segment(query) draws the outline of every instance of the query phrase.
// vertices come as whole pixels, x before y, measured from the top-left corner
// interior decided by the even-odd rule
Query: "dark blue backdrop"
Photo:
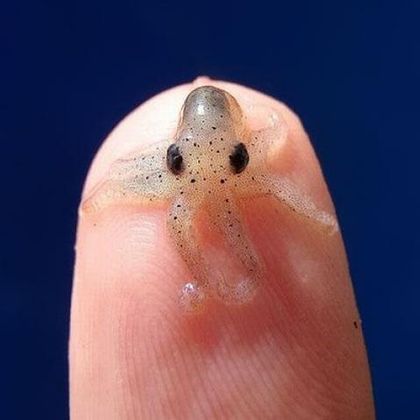
[[[1,24],[1,135],[0,314],[0,419],[30,418],[57,419],[67,418],[67,344],[76,211],[81,187],[88,165],[102,139],[125,114],[155,93],[201,74],[243,83],[285,100],[302,117],[322,162],[341,219],[368,346],[379,419],[420,418],[419,398],[420,312],[418,301],[420,291],[418,162],[419,155],[420,2],[365,0],[346,2],[277,2],[275,8],[262,2],[246,7],[243,2],[196,2],[182,6],[181,2],[87,1],[58,2],[51,0],[2,3]]]

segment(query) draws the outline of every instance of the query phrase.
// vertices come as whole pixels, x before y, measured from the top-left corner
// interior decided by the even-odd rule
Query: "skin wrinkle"
[[[325,341],[323,349],[319,352],[307,352],[304,355],[305,367],[303,370],[297,362],[293,368],[296,372],[296,375],[304,379],[305,383],[312,383],[311,390],[320,390],[313,397],[316,402],[316,406],[320,406],[322,401],[326,401],[327,405],[331,406],[331,401],[332,397],[337,402],[340,398],[342,385],[345,379],[342,374],[345,368],[340,368],[340,364],[334,362],[334,352],[329,351],[328,343]],[[333,363],[335,373],[332,376],[328,371],[324,371],[318,367],[320,366],[328,366],[329,363]],[[308,339],[307,347],[317,349],[316,343]],[[297,341],[296,335],[289,341],[292,343]],[[325,383],[328,383],[328,389],[325,389]],[[293,353],[297,354],[295,347]],[[328,390],[334,390],[333,394]],[[311,398],[310,394],[307,398]]]
[[[198,399],[203,399],[209,402],[210,406],[217,407],[217,411],[223,411],[223,407],[221,402],[223,398],[224,391],[221,388],[219,393],[216,387],[213,386],[214,375],[209,375],[209,370],[211,365],[207,364],[207,358],[203,358],[201,354],[197,353],[197,349],[194,347],[189,348],[189,339],[184,343],[189,350],[187,358],[191,358],[192,361],[194,358],[199,357],[199,361],[197,361],[196,368],[194,374],[195,378],[200,378],[200,382],[202,385],[202,389],[206,390],[202,396],[198,395]],[[206,415],[211,416],[211,411],[205,411]],[[220,381],[221,377],[217,375],[217,380]],[[215,394],[211,393],[214,389]],[[215,400],[214,396],[216,396],[216,402]]]
[[[223,369],[223,366],[220,366],[217,370]],[[223,363],[223,362],[222,361],[222,363]]]
[[[211,398],[208,397],[207,392],[203,396],[197,395],[195,389],[201,389],[205,388],[206,383],[200,370],[199,367],[203,363],[197,363],[194,367],[194,381],[191,387],[192,391],[189,398],[190,403],[193,404],[194,410],[198,410],[199,413],[202,414],[216,411],[216,409]],[[174,362],[173,366],[188,366],[188,359],[192,359],[192,355],[191,352],[183,357],[182,356],[182,352],[178,350],[177,354],[177,358]],[[183,342],[182,345],[187,347],[187,343]],[[218,395],[217,390],[212,390]],[[184,378],[183,382],[187,382]],[[180,344],[180,348],[182,348]]]
[[[197,398],[193,390],[190,395],[188,396],[188,400],[197,405],[200,413],[205,413],[209,411],[209,410],[205,408],[206,403],[208,403],[212,400],[205,395],[204,394],[204,398]],[[187,355],[182,358],[182,354],[179,350],[173,353],[180,357],[178,357],[171,362],[173,363],[168,365],[173,366],[183,366],[188,367],[188,359],[193,359],[193,357]],[[196,369],[194,375],[196,381],[197,379],[202,388],[205,383],[202,377],[201,372],[199,369],[199,364],[197,364]],[[188,344],[185,341],[182,336],[176,337],[174,331],[174,338],[177,342],[176,348],[179,349]],[[192,385],[191,389],[194,390],[196,388]],[[177,333],[181,333],[178,330]],[[184,398],[185,396],[184,392],[183,394]]]
[[[284,377],[284,373],[283,375],[276,375],[277,371],[277,369],[272,369],[267,372],[270,372],[270,379],[273,385],[272,388],[274,390],[277,388],[275,384],[276,384],[276,377],[278,381],[279,381],[277,386],[280,390],[282,386],[287,378],[284,378],[281,382],[279,377],[283,376]],[[283,371],[287,371],[287,369],[284,369],[284,364],[285,362],[287,365],[287,361],[283,360],[281,365],[279,362],[276,367],[279,368]],[[271,346],[267,348],[267,356],[272,352],[273,348],[272,346]],[[261,360],[265,359],[264,358],[260,348],[260,352],[259,350]],[[274,345],[274,349],[275,347],[275,343],[273,343]],[[273,396],[275,397],[275,392]],[[267,359],[270,360],[270,358]],[[290,382],[290,377],[289,380]]]
[[[253,344],[250,353],[253,358],[253,363],[256,368],[254,374],[258,373],[258,377],[254,379],[251,383],[256,381],[256,379],[261,378],[260,372],[262,373],[266,371],[271,372],[264,369],[264,357],[258,357],[257,353],[261,353],[264,349],[264,345],[260,344],[266,339],[267,339],[267,335],[263,335],[258,341]],[[247,346],[245,341],[240,339],[239,346],[246,350]],[[263,397],[264,394],[263,389],[261,389],[259,398]],[[267,384],[264,377],[263,379],[263,383],[266,387]],[[245,334],[245,332],[242,326],[242,330]],[[257,402],[257,408],[260,403]]]
[[[194,367],[194,381],[192,385],[192,389],[206,389],[206,387],[211,388],[210,392],[203,391],[203,396],[197,393],[193,393],[192,403],[199,411],[200,415],[209,417],[209,413],[222,411],[222,406],[220,402],[222,395],[213,385],[211,381],[207,382],[205,377],[202,373],[202,368],[205,367],[205,362],[201,357]],[[188,349],[188,351],[184,360],[193,359],[193,349],[188,348],[188,342],[184,343]],[[216,401],[212,396],[216,395]]]
[[[231,367],[231,355],[226,350],[226,345],[220,348],[220,352],[216,355],[214,367],[217,371],[226,370],[224,381],[226,388],[226,392],[230,392],[234,401],[237,401],[235,408],[238,415],[242,415],[247,412],[248,400],[240,397],[241,393],[240,394],[239,386],[241,385],[239,381],[237,381],[234,375],[236,373],[235,366]],[[225,401],[228,394],[225,393]],[[229,409],[231,406],[231,402],[228,405]]]
[[[127,384],[129,389],[126,395],[136,395],[140,389],[138,385],[138,380],[137,375],[130,373],[135,371],[136,366],[135,366],[134,347],[130,346],[123,346],[123,351],[125,363],[127,367],[126,372],[126,376],[128,380]],[[138,410],[136,402],[131,399],[128,400],[124,397],[127,417],[134,419],[138,416],[138,412],[140,411],[142,417],[146,414],[142,411],[142,407]],[[133,339],[134,329],[130,327],[129,322],[126,322],[122,330],[123,335],[122,339],[123,339],[122,343],[126,343],[135,342]],[[134,312],[131,308],[133,303],[129,300],[129,310],[127,310],[127,314]],[[124,311],[121,313],[125,313]]]
[[[234,359],[238,360],[239,359],[240,361],[241,357],[240,356],[236,356],[238,357],[232,359],[236,360]],[[229,337],[231,337],[231,334],[227,333],[225,334]],[[226,368],[222,366],[220,366],[220,369],[225,369],[226,371]],[[238,381],[239,383],[241,382],[239,381]],[[216,328],[218,328],[217,326]],[[226,346],[228,346],[227,344]],[[231,345],[230,347],[232,347]],[[222,355],[221,357],[223,357]],[[238,370],[237,368],[236,370]]]
[[[179,287],[190,277],[189,268],[174,250],[165,227],[165,206],[146,208],[135,206],[112,208],[100,215],[81,219],[79,226],[70,348],[72,419],[95,418],[269,418],[300,419],[373,418],[369,379],[361,329],[354,329],[353,320],[359,318],[354,302],[340,236],[328,237],[322,231],[271,199],[241,200],[240,208],[244,226],[267,271],[252,302],[242,308],[209,301],[204,312],[192,318],[184,315],[177,302]],[[177,112],[190,86],[184,85],[159,96],[137,110],[111,134],[95,161],[86,186],[90,190],[103,176],[112,161],[147,143],[174,131]],[[273,168],[284,165],[305,194],[310,194],[317,206],[332,211],[331,202],[312,151],[298,120],[280,104],[239,86],[214,82],[230,91],[241,101],[266,101],[265,105],[281,111],[288,124],[288,141],[283,145],[281,158],[273,162]],[[203,247],[221,242],[217,234],[211,241],[204,238]],[[206,232],[199,223],[196,230]]]
[[[216,385],[214,385],[212,381],[208,381],[208,387],[211,388],[210,393],[207,393],[205,396],[210,403],[210,407],[213,407],[213,411],[209,410],[206,414],[211,417],[212,412],[223,412],[222,397],[222,391],[219,392]],[[207,360],[204,360],[203,354],[196,352],[194,353],[198,354],[199,361],[196,366],[195,373],[196,377],[200,378],[201,380],[202,387],[205,388],[206,380],[205,376],[201,374],[200,366],[204,366],[205,362],[208,367]],[[216,374],[219,383],[223,383],[223,380],[216,370]],[[185,342],[186,347],[189,347],[189,341]],[[191,347],[190,354],[193,354],[193,349]]]
[[[123,366],[128,364],[129,357],[126,356],[130,353],[124,349],[123,343],[127,342],[127,330],[123,328],[124,323],[123,321],[125,313],[130,313],[130,311],[126,312],[122,310],[122,300],[119,300],[117,315],[118,314],[116,329],[116,333],[118,338],[116,345],[116,350],[117,354],[121,354],[120,358],[122,366],[115,368],[116,383],[118,384],[119,389],[125,390],[126,388],[124,378],[126,377],[122,374]],[[128,419],[133,418],[129,416],[130,406],[128,403],[129,397],[129,392],[121,392],[122,404],[123,409],[122,409],[124,417]],[[128,375],[128,381],[130,379]]]
[[[252,365],[256,368],[251,371],[252,375],[248,376],[251,378],[250,385],[248,385],[248,388],[252,387],[252,383],[253,383],[262,378],[264,371],[260,369],[262,364],[260,358],[257,354],[257,349],[253,348],[251,353],[252,359]],[[255,403],[250,405],[249,406],[249,410],[254,416],[258,414],[255,410],[261,403],[263,395],[263,387],[259,392],[252,389],[249,390],[249,392],[254,398]],[[269,415],[264,404],[263,403],[261,408],[259,411],[260,415],[264,414]],[[242,374],[241,380],[246,383],[248,379],[246,375]],[[236,368],[239,372],[243,372],[237,364]],[[263,385],[266,386],[265,378],[263,378]],[[242,346],[245,344],[241,341],[238,345]],[[232,359],[235,360],[235,358]]]
[[[174,350],[170,353],[171,361],[166,365],[171,367],[170,369],[174,372],[177,377],[178,381],[173,381],[173,389],[176,389],[176,384],[180,382],[184,387],[185,381],[181,374],[182,371],[179,372],[173,367],[178,366],[186,366],[187,354],[183,358],[180,349],[183,348],[183,340],[181,335],[180,337],[180,332],[177,328],[176,330],[172,331],[171,335],[173,339],[176,344]],[[198,398],[191,398],[194,396],[193,392],[194,386],[191,387],[191,392],[188,392],[188,386],[182,388],[181,397],[191,401],[196,400]],[[177,413],[175,410],[176,406],[175,402],[173,409],[174,410],[173,415]],[[175,418],[180,418],[183,416],[179,415]],[[164,365],[164,369],[168,369]],[[201,399],[198,399],[199,403],[200,403]]]
[[[247,413],[252,412],[252,407],[259,407],[259,402],[254,392],[245,394],[251,396],[248,398],[240,398],[240,396],[244,394],[243,386],[248,382],[242,380],[241,370],[238,365],[239,359],[236,355],[232,355],[232,347],[227,345],[226,345],[224,350],[227,352],[225,357],[221,351],[218,358],[219,364],[218,368],[221,369],[226,368],[222,365],[225,363],[225,358],[227,358],[230,363],[232,367],[229,371],[232,388],[236,391],[238,400],[242,403],[242,413]],[[250,378],[251,378],[251,382],[255,382],[255,377],[254,372],[251,371]]]
[[[187,364],[188,356],[180,360],[174,360],[172,364],[170,365],[175,366],[186,366]],[[198,366],[203,366],[203,362],[199,362],[201,363],[197,363],[197,368],[196,372],[195,373],[195,377],[201,378],[203,376],[201,371],[199,369],[198,371]],[[207,400],[211,401],[211,397],[209,399],[207,395],[204,395],[204,398],[195,398],[195,399],[207,401]],[[191,394],[191,400],[194,400],[195,395]],[[205,380],[200,380],[201,384],[205,384]],[[181,345],[177,345],[176,348],[181,347]],[[190,358],[193,359],[192,355],[190,355]],[[183,393],[184,397],[186,396]]]
[[[279,296],[279,300],[282,301],[283,300],[282,297]],[[291,340],[286,340],[286,342],[290,341],[291,343]],[[316,348],[316,346],[311,346],[314,347]],[[310,354],[309,352],[309,356],[310,358]],[[329,347],[327,346],[326,346],[327,348]],[[315,362],[314,364],[316,364]],[[316,328],[316,325],[315,326]]]
[[[154,336],[153,331],[147,335],[151,338],[152,338],[151,342],[157,344],[154,344],[155,351],[152,351],[148,356],[144,357],[147,360],[151,360],[150,358],[154,358],[152,360],[155,360],[156,355],[160,355],[161,360],[162,359],[166,359],[159,350],[159,349],[164,347],[160,345],[160,344],[156,342],[156,339],[153,339]],[[185,364],[184,361],[174,361],[170,362],[166,360],[166,363],[173,366],[181,366]],[[165,363],[160,367],[155,367],[156,370],[166,372],[165,367]],[[181,345],[180,344],[176,344],[174,348],[181,347]],[[132,394],[137,395],[137,391]],[[134,339],[135,343],[138,340]],[[182,394],[185,395],[184,391]],[[132,342],[134,340],[129,341]],[[181,384],[183,383],[181,380]]]
[[[320,371],[318,366],[323,366],[325,361],[327,363],[331,361],[328,352],[328,344],[325,342],[323,348],[320,354],[316,354],[312,352],[305,352],[303,355],[304,367],[296,360],[289,364],[290,368],[288,369],[291,371],[304,382],[308,385],[312,383],[311,388],[313,390],[320,388],[320,393],[313,397],[314,401],[319,405],[322,394],[328,394],[328,390],[325,389],[325,383],[328,383],[328,388],[339,389],[336,385],[340,385],[342,379],[342,375],[329,375],[321,370]],[[302,347],[299,344],[299,335],[291,330],[285,340],[286,352],[293,354],[298,355],[296,349]],[[316,343],[309,340],[305,346],[309,348],[317,348]],[[292,319],[288,319],[288,323],[292,322]],[[295,329],[301,334],[298,327]],[[305,318],[300,321],[307,322]],[[307,398],[311,398],[311,396],[307,394]],[[337,377],[337,381],[333,380]],[[330,395],[327,399],[332,397]],[[307,335],[311,338],[310,334]],[[340,394],[340,392],[335,393]]]
[[[159,406],[161,411],[158,417],[165,418],[172,417],[175,413],[176,408],[176,404],[173,405],[173,409],[171,409],[172,404],[170,403],[171,397],[171,385],[174,386],[174,382],[170,383],[170,379],[168,382],[168,374],[166,366],[171,366],[173,362],[173,358],[172,354],[168,355],[164,353],[162,347],[157,343],[155,339],[151,339],[151,347],[156,358],[156,365],[157,363],[156,371],[162,372],[162,374],[156,376],[157,381],[156,385],[159,389],[163,389],[163,394],[164,398]],[[183,386],[183,381],[178,381],[179,385],[181,389],[181,394],[185,396],[188,395],[185,390]],[[176,350],[177,346],[177,342],[175,341],[173,346]]]
[[[246,358],[251,362],[250,364],[255,368],[251,370],[251,374],[248,379],[248,377],[238,365],[235,366],[237,370],[240,375],[240,380],[246,385],[248,382],[248,393],[254,397],[254,403],[249,406],[249,410],[254,418],[259,414],[265,414],[266,417],[270,414],[266,411],[266,407],[263,403],[263,399],[262,399],[264,388],[260,386],[259,392],[255,390],[255,388],[253,384],[258,382],[261,383],[261,378],[260,371],[258,368],[258,363],[259,357],[257,356],[255,351],[252,351],[250,355]],[[237,360],[239,359],[232,357],[233,361]]]
[[[168,297],[164,292],[164,291],[158,288],[154,287],[154,288],[148,290],[149,300],[153,302],[154,301],[160,302],[160,306]],[[129,339],[127,339],[127,343],[143,341],[141,335],[139,337],[133,336]],[[141,389],[141,387],[137,381],[137,385],[133,387],[132,395],[137,395],[136,389]],[[127,330],[133,330],[136,328],[128,321]],[[170,302],[169,305],[165,310],[165,307],[162,308],[162,312],[170,312]],[[167,274],[165,270],[159,270],[162,272],[161,276],[165,278]],[[134,311],[133,318],[135,320],[139,318],[136,315],[136,311]],[[128,371],[135,372],[135,365]],[[150,358],[153,353],[152,351],[149,356]],[[132,357],[134,364],[135,359]],[[144,357],[146,361],[148,357]],[[149,285],[153,287],[153,284]]]

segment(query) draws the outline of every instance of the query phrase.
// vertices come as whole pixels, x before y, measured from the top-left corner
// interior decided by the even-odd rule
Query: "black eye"
[[[176,144],[172,144],[168,147],[167,152],[167,156],[166,160],[168,169],[173,173],[175,174],[179,174],[183,169],[183,158],[181,154],[180,153],[179,148]]]
[[[239,173],[243,171],[245,169],[249,162],[249,156],[246,148],[244,144],[243,143],[239,143],[234,147],[233,152],[229,155],[230,163],[235,173]]]

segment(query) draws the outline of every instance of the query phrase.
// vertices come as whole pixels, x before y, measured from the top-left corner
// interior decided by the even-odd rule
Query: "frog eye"
[[[181,173],[183,169],[183,158],[180,152],[179,148],[176,144],[172,144],[168,147],[167,152],[166,162],[168,168],[172,173],[177,174]]]
[[[238,144],[234,146],[234,148],[232,152],[229,156],[230,163],[232,168],[235,173],[239,173],[243,171],[245,169],[249,162],[249,155],[245,145],[242,143],[238,143]]]

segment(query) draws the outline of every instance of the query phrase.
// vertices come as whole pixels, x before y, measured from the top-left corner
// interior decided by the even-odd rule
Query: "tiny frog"
[[[96,212],[114,203],[145,203],[163,200],[170,203],[167,220],[167,227],[174,245],[193,276],[180,290],[180,302],[186,311],[194,312],[202,308],[206,297],[215,298],[229,304],[242,304],[250,301],[264,276],[263,264],[249,239],[240,214],[238,199],[270,195],[300,215],[308,218],[332,231],[337,230],[337,222],[333,216],[320,210],[287,179],[269,171],[267,163],[269,148],[287,134],[284,125],[279,119],[268,128],[252,131],[242,110],[234,97],[225,91],[212,86],[201,86],[190,92],[182,107],[177,130],[174,139],[153,144],[150,148],[115,161],[105,178],[95,188],[82,205],[83,213]],[[194,227],[198,212],[205,209],[209,225],[225,240],[225,244],[240,264],[244,275],[239,278],[227,279],[222,276],[215,276],[210,262],[206,260]]]

